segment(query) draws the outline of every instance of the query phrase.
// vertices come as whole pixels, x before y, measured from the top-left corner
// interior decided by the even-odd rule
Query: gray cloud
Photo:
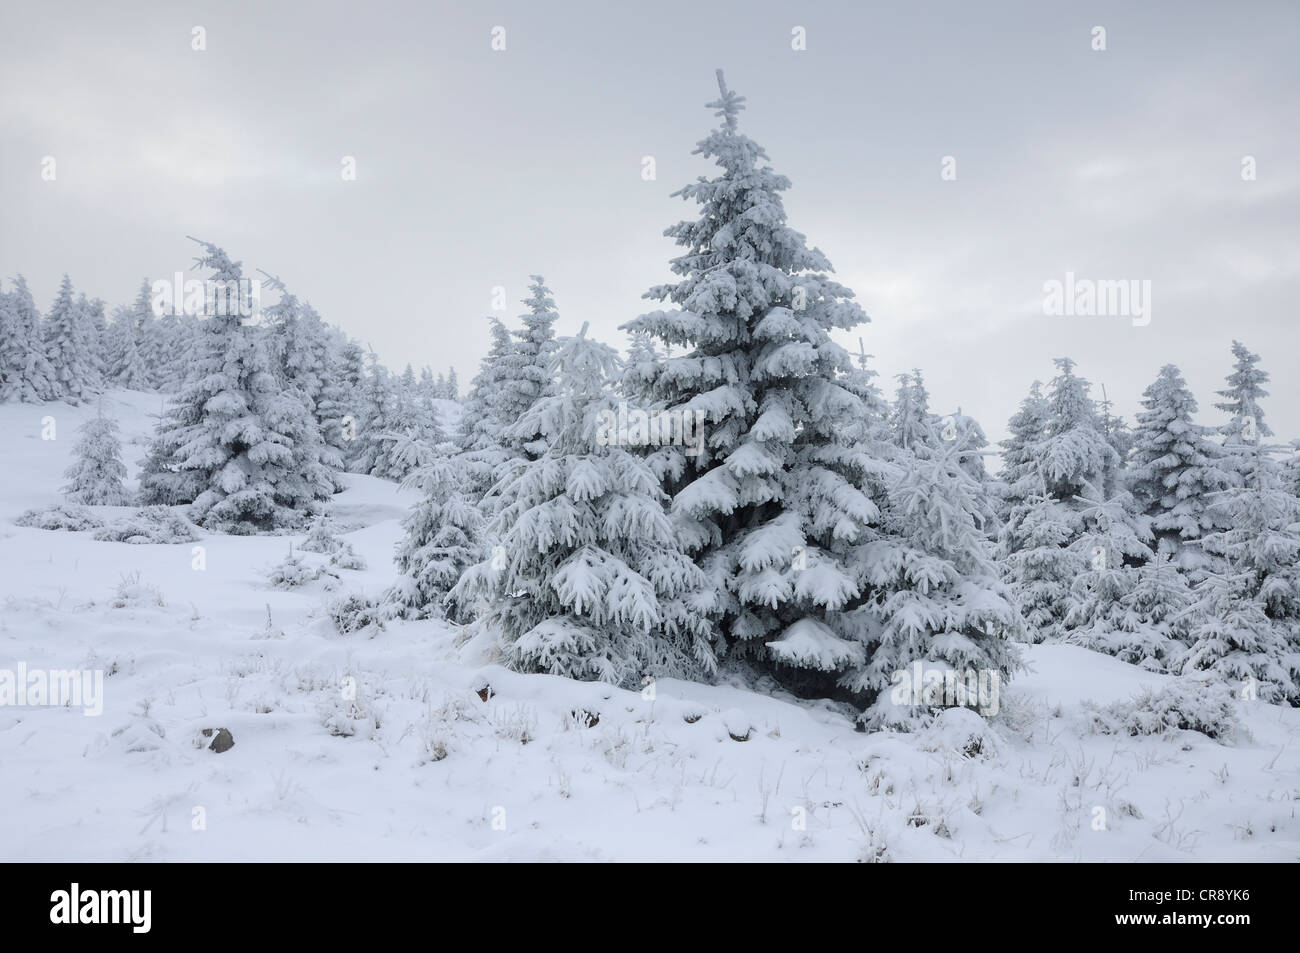
[[[500,4],[488,12],[422,4],[65,4],[6,10],[0,34],[0,272],[24,272],[45,305],[65,269],[87,294],[129,300],[143,275],[165,275],[189,263],[188,232],[220,243],[247,265],[274,272],[392,364],[455,364],[466,381],[486,347],[491,288],[505,285],[515,314],[529,273],[545,274],[571,333],[588,320],[595,334],[619,342],[618,325],[648,306],[639,295],[664,277],[673,248],[661,230],[693,210],[668,194],[710,169],[689,153],[714,120],[705,109],[717,65],[749,102],[742,123],[795,185],[786,198],[792,224],[827,253],[874,321],[860,332],[890,390],[895,372],[921,366],[940,412],[963,406],[996,438],[1032,379],[1052,376],[1051,358],[1069,353],[1129,416],[1163,362],[1181,365],[1210,422],[1233,336],[1262,352],[1275,379],[1267,410],[1279,435],[1300,435],[1300,385],[1286,371],[1300,341],[1292,311],[1300,291],[1300,176],[1294,120],[1296,8],[1290,3],[1148,6],[938,3],[879,9],[845,3],[672,3],[625,9],[598,3]],[[1082,277],[1152,280],[1153,323],[1139,328],[1120,318],[1051,318],[1041,314],[1042,284],[1072,271]],[[506,26],[507,51],[491,52],[489,30]],[[40,180],[42,156],[58,159],[57,182]],[[1092,26],[1107,27],[1107,51],[1089,49]],[[356,156],[358,181],[341,181],[342,156]],[[1242,156],[1257,158],[1258,181],[1241,181]],[[790,50],[790,29],[806,27],[808,51]],[[957,181],[939,179],[942,156],[957,158]],[[642,156],[656,157],[657,180],[641,180]],[[207,50],[191,50],[193,26],[206,28]]]

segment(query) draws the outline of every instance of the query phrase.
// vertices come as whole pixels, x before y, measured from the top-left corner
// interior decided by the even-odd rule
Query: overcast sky
[[[1183,367],[1209,423],[1234,336],[1261,353],[1274,381],[1265,413],[1281,437],[1300,436],[1300,375],[1289,372],[1300,352],[1300,168],[1297,151],[1300,4],[709,2],[591,3],[223,2],[6,3],[0,15],[0,275],[25,274],[44,309],[65,270],[79,289],[117,304],[133,297],[140,280],[190,267],[192,234],[221,245],[247,269],[265,268],[392,365],[454,365],[467,385],[487,344],[492,287],[506,286],[513,321],[530,273],[542,273],[555,293],[565,335],[589,320],[594,334],[622,346],[618,325],[652,306],[640,294],[669,277],[666,227],[694,210],[669,194],[712,168],[690,152],[716,120],[702,105],[716,96],[715,67],[748,102],[741,124],[794,183],[785,200],[791,223],[826,254],[873,321],[860,331],[891,394],[894,374],[916,365],[925,372],[936,411],[974,414],[996,440],[1033,378],[1050,379],[1053,357],[1070,354],[1130,418],[1145,387],[1168,361]],[[1152,282],[1151,323],[1138,327],[1127,317],[1045,317],[1043,283],[1066,276]],[[357,180],[340,175],[343,156],[355,156]],[[941,178],[942,157],[956,158],[956,180]],[[1254,156],[1257,179],[1242,180],[1242,157]],[[505,27],[506,50],[491,50],[493,27]],[[43,157],[56,158],[56,180],[41,179]],[[655,157],[657,179],[642,179],[642,157]],[[806,51],[791,49],[793,27],[806,30]],[[1094,51],[1093,27],[1105,27],[1106,50]],[[201,25],[207,49],[191,48]]]

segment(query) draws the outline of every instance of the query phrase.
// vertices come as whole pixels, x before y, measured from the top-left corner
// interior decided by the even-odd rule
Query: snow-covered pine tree
[[[1231,348],[1234,359],[1233,371],[1226,379],[1227,387],[1217,392],[1224,400],[1213,405],[1218,409],[1228,414],[1231,419],[1222,429],[1223,433],[1230,438],[1230,442],[1253,445],[1258,442],[1249,434],[1253,432],[1262,437],[1272,436],[1273,432],[1264,421],[1264,413],[1259,400],[1269,394],[1262,386],[1269,381],[1269,374],[1258,367],[1259,355],[1251,352],[1241,343],[1234,340]]]
[[[1195,424],[1192,418],[1198,406],[1177,367],[1165,364],[1155,382],[1145,390],[1134,438],[1128,481],[1131,491],[1149,517],[1161,551],[1168,552],[1194,579],[1202,568],[1211,568],[1200,545],[1201,538],[1218,528],[1209,510],[1210,498],[1233,484],[1233,468],[1226,451],[1209,437],[1210,428]]]
[[[650,289],[647,298],[672,301],[676,309],[646,313],[623,327],[630,332],[643,331],[676,351],[661,363],[646,392],[656,408],[675,414],[703,412],[708,431],[699,454],[680,446],[655,447],[647,457],[670,496],[682,539],[709,579],[700,606],[733,651],[761,663],[795,664],[802,656],[799,647],[815,641],[842,665],[854,660],[875,637],[868,620],[846,612],[868,598],[855,546],[866,541],[879,514],[878,460],[846,440],[843,423],[863,417],[862,401],[840,382],[854,368],[847,352],[830,338],[831,329],[851,329],[867,320],[848,289],[829,278],[830,262],[787,223],[781,195],[791,183],[765,164],[766,152],[737,128],[743,99],[727,88],[719,70],[720,98],[709,104],[724,121],[695,150],[722,168],[715,178],[703,178],[676,193],[700,205],[698,218],[681,222],[665,231],[684,251],[670,265],[680,281]],[[833,685],[839,672],[830,672],[822,684]]]
[[[129,310],[133,316],[136,346],[143,364],[147,385],[139,389],[151,390],[160,387],[163,365],[175,360],[175,355],[169,352],[169,341],[153,306],[152,282],[145,276]]]
[[[71,502],[83,505],[129,505],[132,501],[122,482],[128,473],[121,459],[121,450],[116,421],[102,413],[102,406],[100,413],[82,424],[78,432],[82,436],[74,448],[74,462],[64,474],[69,481],[62,491]]]
[[[14,289],[7,297],[6,333],[0,339],[0,366],[4,367],[3,388],[0,392],[0,401],[19,401],[27,403],[36,403],[59,398],[59,389],[56,378],[47,358],[41,317],[24,277],[20,275],[14,279]]]
[[[448,595],[468,568],[483,559],[483,519],[471,495],[464,491],[463,467],[454,458],[442,456],[420,467],[405,480],[403,485],[417,487],[425,495],[401,522],[406,534],[397,546],[395,560],[400,578],[385,596],[384,602],[403,618],[445,618],[460,625],[473,620],[472,607],[448,599]]]
[[[10,394],[20,392],[24,356],[19,338],[18,319],[11,297],[0,283],[0,403],[13,398]]]
[[[460,400],[458,379],[456,371],[454,367],[450,367],[448,373],[446,382],[445,399],[456,401]]]
[[[89,399],[97,390],[94,352],[89,315],[73,296],[73,288],[69,277],[65,274],[54,302],[46,318],[44,338],[46,355],[60,399],[76,406]]]
[[[1133,434],[1124,419],[1111,413],[1113,402],[1107,397],[1104,384],[1102,390],[1102,399],[1097,401],[1099,428],[1109,444],[1116,451],[1116,459],[1113,464],[1106,467],[1103,475],[1102,492],[1108,497],[1123,492],[1122,482],[1126,464],[1133,442]]]
[[[82,293],[78,300],[78,305],[84,315],[93,370],[92,389],[97,392],[104,388],[107,369],[105,358],[107,324],[104,300],[97,298],[88,300]]]
[[[1104,484],[1106,473],[1118,465],[1118,455],[1102,432],[1088,382],[1074,373],[1074,362],[1066,357],[1055,360],[1059,371],[1046,398],[1040,403],[1033,391],[1013,421],[1013,460],[1003,477],[1015,481],[1003,491],[1009,514],[1000,536],[1004,575],[1028,623],[1031,638],[1036,641],[1062,635],[1069,610],[1073,581],[1089,567],[1078,543],[1087,528],[1082,514],[1086,500]],[[1041,423],[1042,437],[1034,442],[1027,438]]]
[[[1223,444],[1228,449],[1236,481],[1242,485],[1251,485],[1255,482],[1252,467],[1255,456],[1250,449],[1274,433],[1264,421],[1264,412],[1259,401],[1269,393],[1262,387],[1269,381],[1269,374],[1258,367],[1259,355],[1251,352],[1235,339],[1232,344],[1234,359],[1233,371],[1226,379],[1227,387],[1217,392],[1224,400],[1213,405],[1230,416],[1230,420],[1219,429],[1224,438]]]
[[[368,355],[368,369],[358,400],[355,436],[349,443],[348,469],[352,472],[391,478],[395,478],[389,453],[393,442],[384,435],[391,434],[397,413],[398,399],[393,381],[386,367],[379,362],[378,357],[372,350]]]
[[[899,672],[907,672],[917,661],[927,670],[940,669],[959,673],[958,682],[970,685],[969,676],[996,672],[999,685],[1018,667],[1019,656],[1011,641],[1024,641],[1024,623],[989,554],[980,520],[986,506],[985,489],[961,464],[966,451],[955,441],[927,449],[906,462],[901,476],[891,485],[881,533],[858,550],[873,597],[844,614],[856,621],[864,653],[851,660],[840,684],[870,702],[861,719],[867,726],[908,725],[920,714],[909,702],[900,707],[889,691]],[[965,704],[975,708],[978,699],[967,698]]]
[[[295,390],[310,411],[321,438],[321,461],[333,471],[343,470],[345,465],[342,446],[347,442],[341,439],[341,422],[337,414],[339,383],[333,374],[328,330],[317,312],[286,289],[278,278],[268,276],[267,290],[279,290],[280,296],[276,303],[264,309],[265,321],[276,362],[286,387]],[[338,480],[332,477],[336,489],[342,488]]]
[[[457,440],[468,490],[478,502],[496,481],[498,470],[509,457],[504,448],[503,429],[516,419],[505,419],[501,409],[505,363],[513,348],[509,331],[497,318],[489,318],[492,339],[489,349],[481,361],[479,371],[471,383],[459,425]]]
[[[890,404],[883,396],[876,382],[878,375],[869,365],[869,357],[860,336],[858,353],[853,356],[853,368],[840,376],[840,383],[845,389],[856,396],[861,403],[862,411],[859,417],[846,423],[844,434],[850,444],[866,446],[874,458],[886,459],[892,456],[892,447],[890,423]]]
[[[680,547],[658,480],[643,458],[618,445],[616,429],[608,420],[616,405],[606,385],[620,373],[615,350],[588,339],[584,332],[560,342],[552,364],[555,381],[506,433],[507,442],[545,446],[542,456],[521,462],[518,473],[501,489],[502,507],[490,531],[502,541],[495,557],[470,568],[452,594],[454,600],[483,604],[483,624],[501,633],[508,663],[518,669],[639,687],[644,677],[699,677],[713,673],[714,660],[707,623],[690,602],[706,578]]]
[[[936,417],[929,410],[929,396],[919,369],[915,369],[910,373],[897,374],[898,385],[890,421],[894,441],[897,446],[914,453],[923,453],[935,447],[939,440]]]
[[[1138,506],[1129,493],[1122,491],[1106,499],[1099,487],[1088,487],[1079,513],[1085,530],[1074,545],[1086,561],[1087,569],[1076,577],[1071,588],[1067,614],[1063,622],[1064,641],[1106,653],[1153,671],[1168,671],[1180,656],[1184,646],[1176,639],[1168,622],[1169,616],[1184,607],[1185,601],[1167,605],[1151,605],[1151,596],[1164,582],[1158,574],[1161,569],[1149,544],[1153,541],[1149,520],[1138,513]],[[1155,577],[1143,571],[1148,564],[1155,565]]]
[[[549,382],[551,358],[555,348],[554,324],[558,318],[554,299],[541,276],[531,275],[528,296],[524,301],[529,311],[520,316],[522,326],[513,332],[514,345],[506,357],[503,372],[500,412],[503,422],[510,424],[519,419],[544,392]],[[534,457],[544,451],[544,445],[520,444],[517,438],[506,439],[507,450],[515,457]]]
[[[161,421],[141,476],[141,492],[145,503],[192,503],[191,518],[210,529],[237,534],[295,529],[307,521],[334,489],[330,470],[321,462],[322,440],[318,429],[298,390],[284,387],[263,333],[243,323],[240,313],[216,314],[203,319],[198,345],[186,384]],[[212,281],[238,281],[242,275],[240,262],[231,262],[222,248],[201,241],[204,251],[195,264],[213,270]]]
[[[393,379],[372,352],[370,373],[361,399],[361,416],[355,440],[350,444],[355,454],[349,466],[352,471],[401,481],[434,456],[445,439],[433,408],[421,400],[413,371]]]
[[[1237,688],[1253,689],[1260,699],[1300,706],[1300,500],[1280,486],[1279,467],[1266,455],[1285,448],[1256,446],[1251,472],[1253,485],[1239,485],[1218,494],[1211,504],[1215,524],[1228,528],[1203,536],[1203,547],[1222,560],[1223,569],[1208,574],[1195,589],[1196,602],[1188,612],[1194,623],[1190,636],[1192,644],[1183,661],[1183,671],[1210,670]]]
[[[106,361],[109,379],[115,386],[131,390],[146,391],[152,389],[151,376],[141,348],[142,338],[134,311],[126,307],[120,307],[115,312],[113,320],[106,334]]]
[[[995,492],[1000,501],[1000,514],[1004,521],[1008,518],[1011,508],[1034,496],[1045,494],[1045,485],[1038,468],[1034,448],[1045,438],[1049,408],[1041,389],[1041,382],[1036,380],[1008,423],[1009,436],[998,444],[1002,449],[999,482]]]

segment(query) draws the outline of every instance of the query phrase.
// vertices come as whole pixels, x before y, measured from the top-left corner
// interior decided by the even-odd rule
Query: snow
[[[333,501],[338,533],[370,566],[287,591],[270,588],[264,575],[299,537],[202,536],[196,543],[136,545],[95,541],[89,532],[47,531],[14,526],[22,510],[55,503],[79,425],[98,411],[88,405],[0,405],[0,432],[8,436],[0,508],[0,667],[104,669],[104,714],[89,717],[72,708],[0,708],[0,854],[3,860],[1112,860],[1294,860],[1299,856],[1300,710],[1234,700],[1244,735],[1225,745],[1193,732],[1131,737],[1095,733],[1088,706],[1107,706],[1178,681],[1074,645],[1026,646],[1026,671],[1002,689],[999,714],[988,719],[955,708],[918,733],[861,732],[833,705],[724,683],[709,686],[663,678],[639,691],[504,670],[487,639],[458,644],[458,629],[435,621],[391,622],[379,633],[341,636],[323,614],[323,602],[351,590],[376,595],[393,581],[392,552],[403,516],[419,495],[377,478],[351,475]],[[159,397],[116,390],[104,402],[120,423],[131,490]],[[215,754],[202,729],[229,729],[235,747]],[[44,416],[57,419],[56,440],[40,439]],[[193,569],[193,546],[204,546],[205,570]],[[90,507],[101,519],[121,515],[121,508]]]

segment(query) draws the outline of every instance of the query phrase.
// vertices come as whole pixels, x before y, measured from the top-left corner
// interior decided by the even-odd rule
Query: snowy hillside
[[[830,703],[797,702],[780,693],[661,680],[646,694],[502,669],[481,642],[459,645],[455,628],[437,621],[396,622],[375,636],[339,634],[322,607],[347,592],[376,593],[390,583],[400,520],[418,496],[377,478],[347,475],[333,513],[368,569],[340,570],[290,592],[271,588],[265,574],[301,537],[208,536],[174,545],[96,541],[90,531],[52,531],[13,525],[24,509],[57,503],[76,428],[97,406],[0,405],[6,476],[0,487],[0,668],[104,670],[102,715],[49,707],[0,707],[0,855],[5,860],[575,859],[601,860],[1294,859],[1300,856],[1300,709],[1230,701],[1237,724],[1225,738],[1177,729],[1155,735],[1104,734],[1160,703],[1099,713],[1096,709],[1178,681],[1076,646],[1028,646],[1026,671],[1002,692],[998,713],[986,722],[967,709],[950,710],[923,733],[861,733]],[[158,396],[114,390],[104,401],[118,421],[132,482],[159,404]],[[235,745],[217,754],[202,730],[228,729]],[[95,507],[102,520],[130,510]],[[305,565],[324,565],[326,557],[304,553]]]

